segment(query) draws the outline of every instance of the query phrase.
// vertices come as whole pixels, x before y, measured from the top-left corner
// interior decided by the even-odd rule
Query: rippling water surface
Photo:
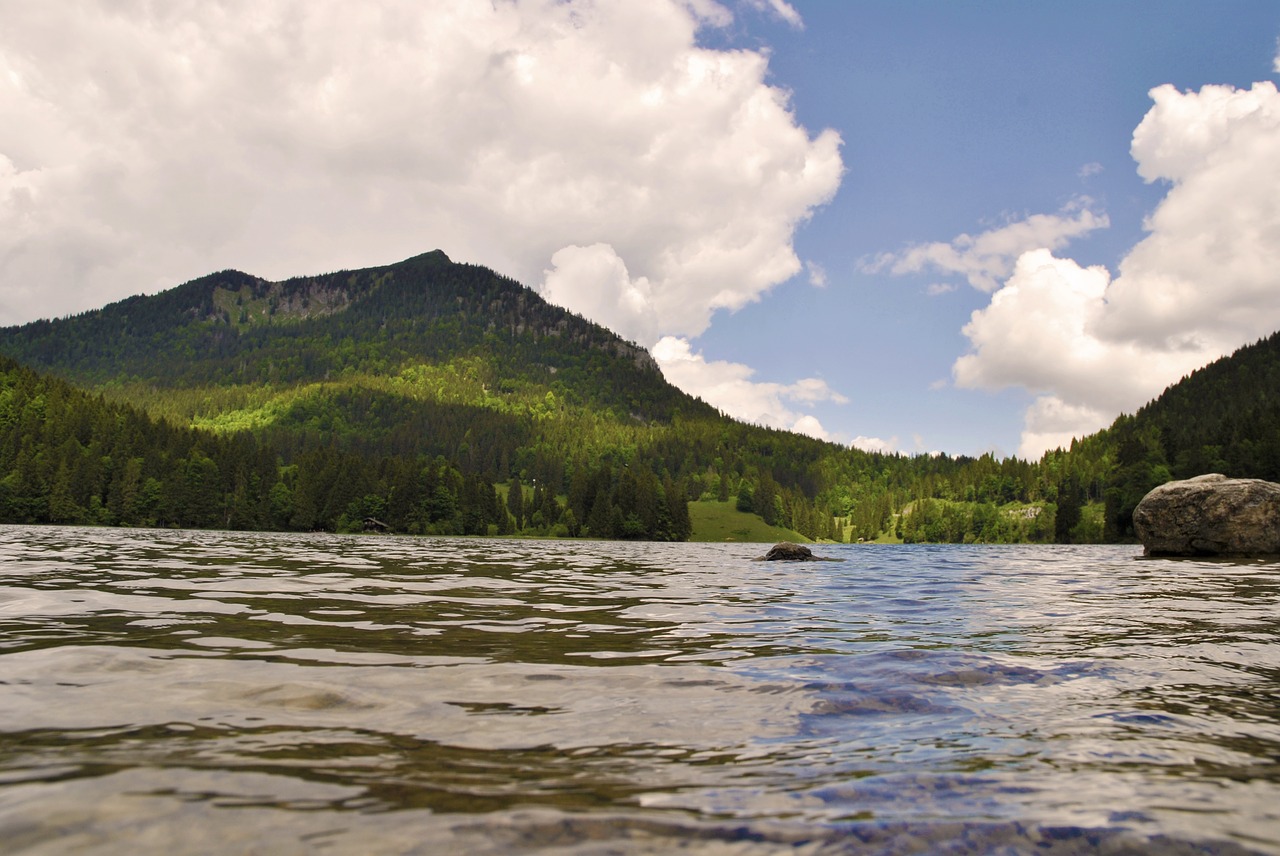
[[[671,545],[0,527],[0,842],[5,853],[496,853],[545,851],[580,853],[1280,853],[1280,564],[1141,560],[1135,547],[824,546],[831,563],[755,563],[763,545]]]

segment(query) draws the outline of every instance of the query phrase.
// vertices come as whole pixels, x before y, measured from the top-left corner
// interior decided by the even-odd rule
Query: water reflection
[[[758,545],[656,545],[236,534],[0,527],[0,831],[11,851],[117,850],[126,838],[150,852],[201,851],[200,836],[217,836],[218,849],[271,846],[272,851],[501,852],[549,847],[635,852],[681,847],[736,851],[925,852],[938,849],[1085,852],[1114,848],[1167,853],[1209,842],[1212,852],[1280,852],[1280,701],[1280,568],[1272,564],[1137,561],[1134,548],[824,547],[843,562],[785,565],[753,562]]]

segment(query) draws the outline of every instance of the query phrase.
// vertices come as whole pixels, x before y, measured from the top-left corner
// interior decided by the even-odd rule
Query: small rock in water
[[[1234,479],[1216,473],[1186,480],[1169,482],[1150,491],[1139,503],[1133,513],[1134,527],[1147,556],[1220,556],[1235,557],[1280,555],[1280,484],[1254,479]]]
[[[773,546],[761,559],[765,561],[808,561],[821,560],[821,557],[816,557],[808,547],[790,542],[781,542]]]

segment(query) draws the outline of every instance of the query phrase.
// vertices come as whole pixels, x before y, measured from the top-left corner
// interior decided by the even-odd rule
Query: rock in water
[[[807,547],[790,542],[780,542],[772,547],[762,559],[766,561],[776,561],[780,560],[795,561],[805,561],[814,559],[812,551]]]
[[[1254,479],[1233,479],[1220,474],[1210,474],[1187,480],[1170,482],[1152,490],[1139,503],[1133,513],[1134,526],[1147,556],[1217,556],[1242,557],[1280,554],[1280,484]]]

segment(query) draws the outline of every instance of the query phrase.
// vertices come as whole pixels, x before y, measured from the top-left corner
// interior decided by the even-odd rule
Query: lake
[[[828,545],[815,550],[838,561],[788,564],[751,561],[769,545],[535,541],[132,530],[0,526],[0,841],[6,854],[123,853],[989,853],[1280,853],[1280,563],[1143,560],[1137,547]]]

